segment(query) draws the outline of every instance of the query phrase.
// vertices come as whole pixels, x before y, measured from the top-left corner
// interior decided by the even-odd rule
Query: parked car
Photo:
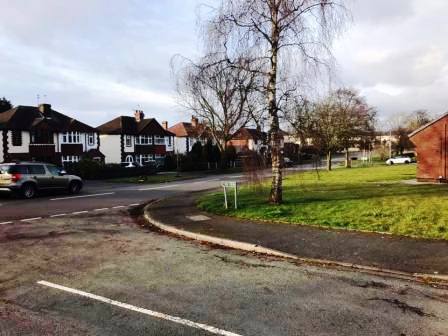
[[[290,158],[286,157],[284,157],[284,167],[291,167],[293,166],[293,162]]]
[[[397,157],[388,158],[390,159],[386,160],[386,164],[390,165],[397,164],[408,164],[412,162],[412,159],[408,156],[395,156]]]
[[[25,198],[29,199],[35,197],[39,191],[48,190],[66,190],[72,194],[76,194],[80,192],[83,186],[83,182],[81,178],[77,176],[67,174],[63,169],[51,164],[35,162],[20,162],[16,163],[8,163],[0,164],[0,191],[14,192]]]

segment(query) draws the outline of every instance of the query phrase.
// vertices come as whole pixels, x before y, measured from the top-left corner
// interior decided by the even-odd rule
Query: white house
[[[210,136],[206,126],[202,123],[200,123],[196,117],[192,116],[190,123],[186,122],[181,122],[176,124],[167,130],[175,135],[174,142],[174,149],[175,153],[180,154],[184,154],[188,153],[196,142],[201,142],[204,146],[208,140],[212,140]],[[166,123],[166,127],[168,126]]]
[[[163,159],[172,150],[174,135],[166,130],[153,118],[145,119],[143,111],[137,109],[133,117],[123,116],[118,117],[98,127],[101,142],[100,149],[105,155],[105,159],[106,163],[137,163],[141,165]]]
[[[14,160],[29,160],[49,162],[59,164],[78,162],[81,158],[86,157],[98,160],[103,160],[104,156],[99,150],[99,135],[96,129],[77,120],[69,117],[52,109],[51,104],[41,104],[37,107],[27,106],[18,106],[8,111],[0,113],[0,162],[6,162]]]

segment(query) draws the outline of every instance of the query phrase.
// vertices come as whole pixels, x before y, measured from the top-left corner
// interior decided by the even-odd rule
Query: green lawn
[[[223,209],[223,192],[210,194],[201,198],[198,204],[201,209],[218,214],[223,214],[248,219],[266,220],[281,223],[293,223],[315,225],[326,227],[383,232],[429,238],[437,238],[448,239],[448,185],[414,185],[403,183],[403,180],[415,179],[416,165],[402,165],[380,166],[346,169],[342,168],[329,172],[313,172],[299,173],[287,176],[284,181],[284,204],[277,206],[266,204],[269,191],[269,183],[259,186],[243,186],[239,192],[240,210]]]

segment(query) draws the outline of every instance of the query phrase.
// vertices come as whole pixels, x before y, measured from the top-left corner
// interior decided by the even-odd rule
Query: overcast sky
[[[172,123],[190,117],[175,104],[174,82],[170,72],[170,58],[178,53],[192,58],[202,50],[197,37],[197,6],[205,0],[82,0],[72,1],[50,0],[0,0],[1,17],[0,26],[0,97],[5,96],[16,105],[37,105],[37,94],[56,109],[95,126],[120,115],[130,115],[135,108],[142,108],[148,116]],[[379,112],[381,119],[393,114],[426,108],[435,115],[448,111],[448,46],[447,42],[448,30],[448,0],[351,0],[349,4],[352,10],[353,22],[334,46],[337,65],[338,84],[358,89]]]

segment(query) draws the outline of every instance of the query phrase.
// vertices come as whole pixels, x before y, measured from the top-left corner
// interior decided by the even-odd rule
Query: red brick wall
[[[447,179],[448,167],[447,147],[448,141],[447,137],[448,133],[448,115],[418,133],[411,138],[412,142],[416,145],[417,161],[417,179],[422,180],[438,180],[440,175],[445,180]]]

